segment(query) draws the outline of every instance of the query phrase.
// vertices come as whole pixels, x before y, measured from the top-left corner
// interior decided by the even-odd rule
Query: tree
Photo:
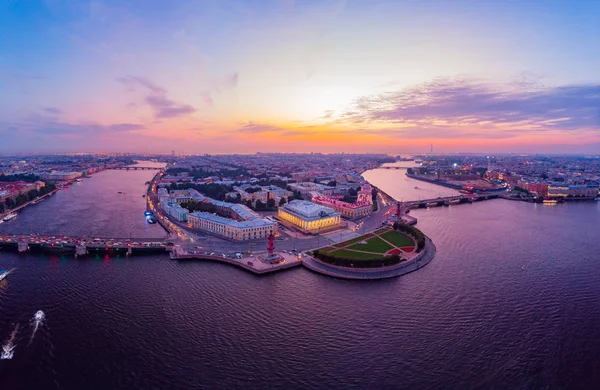
[[[353,200],[354,198],[348,195],[344,195],[346,196],[343,196],[342,201],[348,203],[353,203]]]
[[[265,203],[260,200],[257,200],[255,206],[256,210],[264,210],[266,207]]]
[[[330,181],[327,185],[331,187],[335,187],[337,184],[338,183],[334,180]]]
[[[0,203],[0,213],[3,213],[4,211],[4,204],[2,203]]]
[[[356,197],[357,196],[357,192],[354,188],[350,188],[348,191],[348,194],[353,197]]]
[[[15,207],[15,201],[11,198],[7,198],[5,201],[6,209],[11,209]]]
[[[285,197],[281,197],[279,203],[280,208],[282,206],[286,203],[286,201]]]
[[[29,200],[31,201],[39,196],[39,194],[37,190],[30,190],[27,195]]]
[[[289,196],[287,200],[289,201],[287,202],[290,202],[294,200],[295,198],[296,200],[295,196]]]
[[[269,198],[267,201],[267,208],[272,209],[275,207],[275,200],[273,198]]]

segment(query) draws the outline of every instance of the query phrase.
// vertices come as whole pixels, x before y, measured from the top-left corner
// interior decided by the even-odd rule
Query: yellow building
[[[334,227],[340,224],[340,219],[341,215],[333,209],[307,201],[297,200],[293,200],[278,209],[278,219],[288,222],[303,230],[313,232],[318,232],[319,230]]]

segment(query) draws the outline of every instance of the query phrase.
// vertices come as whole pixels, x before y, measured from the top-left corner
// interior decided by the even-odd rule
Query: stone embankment
[[[304,266],[311,270],[328,276],[346,279],[366,280],[377,279],[382,279],[400,276],[416,270],[426,265],[435,257],[436,251],[436,247],[430,239],[426,237],[425,245],[422,251],[415,257],[405,262],[395,265],[387,267],[371,268],[355,268],[336,266],[326,263],[313,257],[305,257],[302,261]]]

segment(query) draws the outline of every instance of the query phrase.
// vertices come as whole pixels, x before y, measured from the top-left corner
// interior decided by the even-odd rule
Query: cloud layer
[[[416,87],[357,99],[349,110],[342,114],[342,121],[364,126],[384,125],[389,133],[389,125],[397,126],[398,135],[418,136],[424,138],[434,137],[445,138],[460,138],[461,134],[489,138],[509,137],[530,132],[559,131],[600,131],[600,84],[572,85],[553,87],[544,87],[532,83],[502,84],[488,83],[471,79],[439,79]]]
[[[154,113],[154,117],[157,119],[173,118],[191,114],[197,111],[192,105],[180,103],[174,101],[167,96],[167,90],[146,78],[134,76],[129,76],[127,77],[121,77],[116,80],[126,86],[132,91],[141,86],[148,91],[148,95],[145,97],[144,101],[150,106]]]

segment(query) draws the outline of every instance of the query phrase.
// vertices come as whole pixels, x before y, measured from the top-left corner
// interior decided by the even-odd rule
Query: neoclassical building
[[[214,214],[202,212],[194,212],[187,215],[187,222],[191,227],[227,238],[235,240],[243,240],[264,239],[269,237],[269,235],[277,233],[277,222],[260,218],[256,218],[251,220],[241,221],[221,217]]]
[[[317,232],[321,230],[331,228],[340,225],[340,219],[341,215],[333,209],[307,201],[299,200],[293,200],[278,209],[278,218],[282,220],[290,223],[303,230],[311,232]]]

